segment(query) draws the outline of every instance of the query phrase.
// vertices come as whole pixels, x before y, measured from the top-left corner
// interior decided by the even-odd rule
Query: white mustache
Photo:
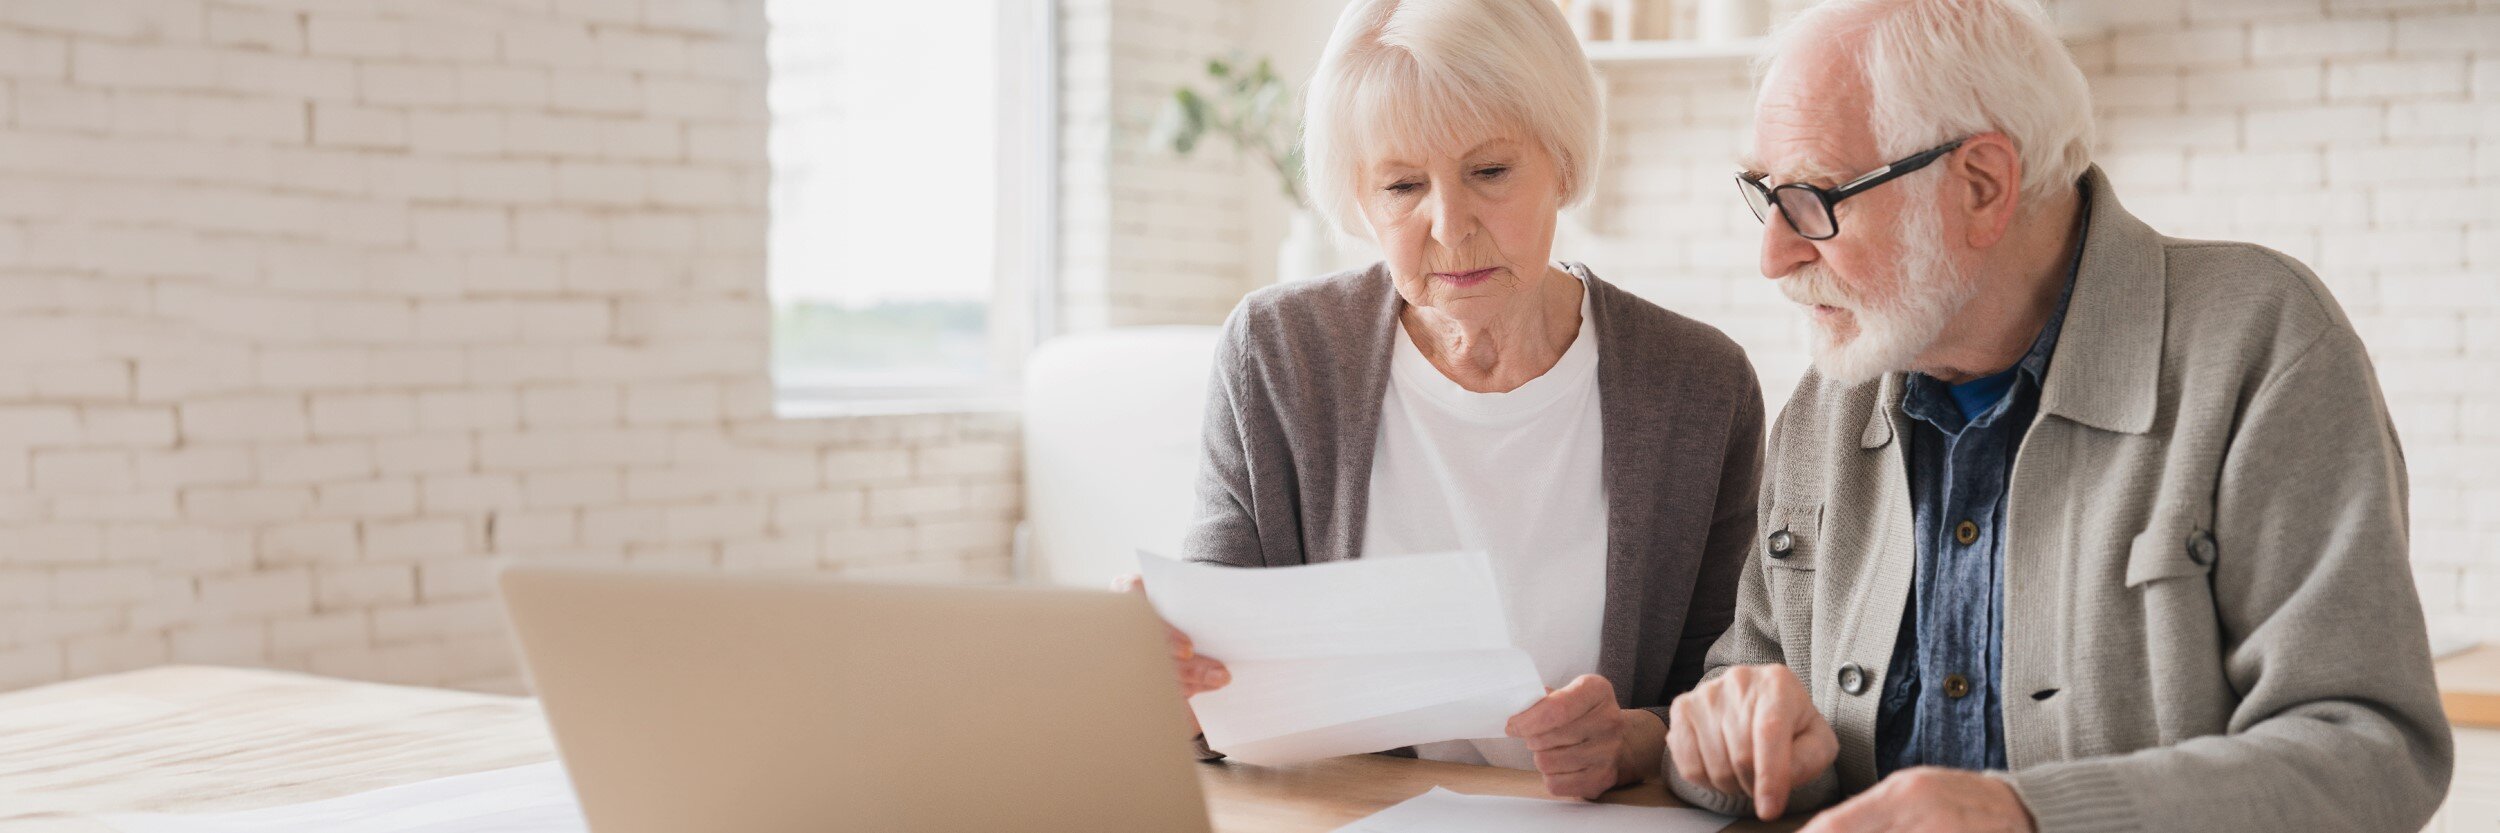
[[[1861,304],[1841,289],[1832,273],[1820,266],[1811,264],[1800,267],[1777,282],[1780,291],[1792,302],[1809,306],[1828,306],[1856,312]]]

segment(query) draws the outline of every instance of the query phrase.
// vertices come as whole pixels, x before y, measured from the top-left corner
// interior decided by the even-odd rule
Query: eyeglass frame
[[[1961,147],[1973,137],[1963,137],[1892,162],[1831,189],[1804,183],[1790,183],[1774,187],[1764,185],[1769,173],[1743,170],[1735,175],[1747,204],[1759,221],[1768,224],[1770,211],[1777,209],[1786,223],[1803,238],[1816,241],[1828,240],[1837,236],[1840,230],[1836,208],[1841,201],[1865,192],[1884,183],[1921,169]],[[1779,199],[1779,192],[1793,189],[1814,195],[1830,228],[1830,233],[1820,236],[1805,234],[1786,214]]]

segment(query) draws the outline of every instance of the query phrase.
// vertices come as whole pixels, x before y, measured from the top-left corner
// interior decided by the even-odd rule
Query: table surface
[[[215,812],[311,801],[421,780],[552,760],[555,749],[534,699],[360,683],[277,672],[172,665],[0,694],[0,830],[9,833],[104,833],[110,829],[84,815],[132,811]],[[1440,785],[1463,793],[1543,797],[1541,783],[1534,773],[1378,756],[1353,756],[1288,767],[1212,765],[1199,769],[1218,833],[1276,833],[1330,830]],[[1676,806],[1662,786],[1652,782],[1610,793],[1602,801],[1641,806]],[[1790,830],[1796,825],[1745,821],[1730,830]]]
[[[2453,725],[2462,728],[2500,729],[2500,645],[2484,645],[2441,660],[2436,668],[2443,704]]]

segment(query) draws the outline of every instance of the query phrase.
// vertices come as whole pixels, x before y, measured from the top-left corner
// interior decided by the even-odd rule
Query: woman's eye
[[[1385,190],[1391,193],[1401,195],[1410,193],[1421,187],[1419,183],[1411,182],[1398,182],[1386,186]]]
[[[1507,173],[1510,169],[1506,166],[1493,166],[1480,169],[1476,173],[1481,177],[1488,179],[1498,178]]]

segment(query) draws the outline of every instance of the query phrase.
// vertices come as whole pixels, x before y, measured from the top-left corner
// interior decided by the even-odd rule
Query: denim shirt
[[[1952,386],[1920,373],[1907,374],[1903,409],[1910,418],[1907,453],[1917,561],[1910,602],[1904,613],[1879,706],[1876,757],[1879,778],[1909,767],[1928,765],[1973,770],[2008,770],[2000,698],[2004,557],[2008,484],[2016,452],[2036,413],[2040,388],[2060,334],[2080,257],[2054,310],[2026,354],[2012,368],[1990,377]]]

